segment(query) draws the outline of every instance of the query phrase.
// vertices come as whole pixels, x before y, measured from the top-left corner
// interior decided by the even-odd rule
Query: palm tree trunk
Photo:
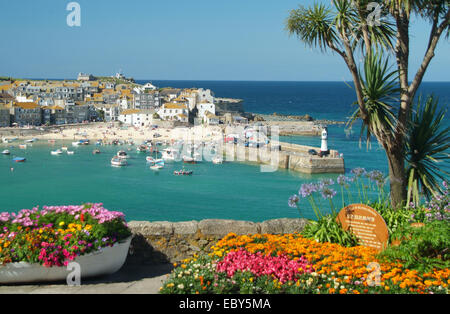
[[[391,204],[393,208],[400,208],[404,203],[406,199],[407,195],[406,190],[407,182],[404,161],[404,154],[403,149],[395,149],[391,150],[386,150],[387,157],[389,166],[390,190]]]

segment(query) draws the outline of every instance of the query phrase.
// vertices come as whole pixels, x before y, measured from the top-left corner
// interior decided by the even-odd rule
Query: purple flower
[[[296,208],[299,201],[299,199],[298,195],[295,194],[293,195],[289,198],[288,203],[289,207],[294,208]]]
[[[300,195],[304,198],[305,198],[318,191],[318,186],[315,184],[311,183],[309,184],[302,184],[302,185],[299,191],[299,195]]]
[[[366,174],[366,170],[363,168],[358,167],[351,170],[352,175],[353,173],[356,177],[360,177]]]
[[[333,189],[326,186],[321,190],[322,197],[325,199],[331,199],[336,195],[336,191]]]

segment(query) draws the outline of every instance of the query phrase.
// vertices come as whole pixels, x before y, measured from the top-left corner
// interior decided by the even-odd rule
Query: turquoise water
[[[51,156],[50,151],[63,146],[62,141],[53,146],[41,142],[26,150],[11,148],[12,156],[0,156],[0,211],[14,211],[39,205],[54,205],[77,204],[88,202],[102,202],[107,209],[124,211],[128,220],[172,221],[197,220],[209,218],[236,219],[255,221],[284,217],[299,217],[299,213],[287,205],[288,198],[300,188],[301,184],[325,178],[334,178],[338,175],[308,175],[282,170],[272,173],[262,173],[257,165],[241,163],[226,163],[222,165],[215,165],[206,162],[185,167],[194,171],[193,177],[179,177],[172,174],[174,170],[180,170],[182,163],[169,164],[158,173],[153,172],[145,162],[145,155],[137,153],[134,147],[131,153],[130,165],[124,168],[112,168],[109,160],[121,147],[101,147],[102,154],[92,155],[93,145],[74,148],[76,155]],[[343,82],[262,82],[152,81],[159,86],[211,88],[218,97],[232,97],[244,99],[244,106],[247,111],[263,113],[309,114],[317,118],[346,120],[352,109],[350,105],[354,100],[353,91]],[[387,163],[385,153],[375,142],[370,150],[359,146],[359,129],[355,128],[354,134],[346,134],[342,125],[329,126],[329,148],[339,150],[344,156],[347,175],[354,167],[363,167],[369,170],[377,169],[387,173]],[[439,97],[442,107],[447,107],[450,99],[450,83],[424,83],[421,90],[424,94],[433,93]],[[282,141],[320,147],[320,137],[281,137]],[[301,217],[315,218],[312,209],[304,201],[301,205]],[[26,157],[28,162],[21,164],[13,163],[13,155]],[[353,200],[358,199],[357,190],[352,189]],[[336,207],[341,203],[338,194],[334,200]],[[323,207],[329,209],[328,202],[322,201]],[[0,151],[8,146],[0,144]]]
[[[325,177],[335,179],[338,175],[307,175],[282,169],[272,173],[263,173],[257,164],[231,162],[220,165],[215,165],[206,161],[195,165],[185,165],[186,169],[194,170],[194,175],[184,177],[174,176],[173,171],[183,168],[182,162],[166,163],[166,167],[158,172],[152,171],[145,160],[145,154],[136,152],[136,147],[131,147],[129,165],[120,169],[110,166],[110,159],[121,149],[127,149],[127,146],[100,146],[102,154],[92,155],[93,145],[72,147],[70,143],[59,141],[54,146],[41,141],[25,150],[18,149],[18,143],[14,143],[15,148],[8,148],[11,144],[0,144],[1,151],[7,148],[12,152],[10,156],[0,156],[0,176],[2,180],[0,187],[0,211],[14,211],[39,205],[81,204],[87,202],[102,202],[107,209],[124,211],[128,220],[167,220],[174,221],[197,220],[209,218],[240,219],[255,221],[284,217],[299,217],[299,213],[287,205],[288,197],[297,192],[302,183],[315,181]],[[374,167],[382,154],[374,155],[363,150],[349,154],[346,166],[357,166],[359,155],[366,154],[372,159]],[[318,146],[320,139],[316,137],[282,137],[284,141]],[[75,151],[74,155],[63,154],[58,156],[51,155],[50,151],[65,145]],[[344,147],[348,139],[330,131],[330,145],[333,149],[333,141]],[[313,212],[306,204],[302,204],[302,217],[315,218]],[[16,156],[27,157],[26,163],[15,163],[11,160]]]
[[[50,151],[63,146],[62,142],[57,142],[54,147],[44,144],[36,144],[25,150],[10,148],[12,154],[8,156],[0,156],[0,177],[2,178],[0,186],[0,211],[14,211],[38,205],[51,205],[78,204],[86,202],[103,202],[107,209],[124,211],[128,220],[161,220],[180,221],[205,218],[244,219],[254,221],[283,217],[298,217],[298,213],[287,206],[288,197],[298,189],[298,182],[312,177],[282,170],[272,173],[261,173],[258,166],[240,163],[226,163],[219,165],[205,162],[194,165],[187,165],[186,169],[194,170],[194,176],[174,176],[172,171],[181,169],[183,163],[166,163],[166,167],[158,172],[151,171],[145,160],[145,154],[136,152],[134,147],[130,153],[129,166],[122,168],[111,167],[110,160],[122,147],[109,146],[101,147],[102,154],[92,155],[93,145],[68,149],[76,151],[74,155],[63,154],[58,156],[51,155]],[[27,157],[27,161],[23,163],[12,163],[13,156]],[[305,217],[312,217],[311,213],[307,212]],[[2,151],[7,145],[0,145]],[[14,171],[9,170],[14,166]]]

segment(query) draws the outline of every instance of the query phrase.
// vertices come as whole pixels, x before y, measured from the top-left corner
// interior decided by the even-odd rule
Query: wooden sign
[[[380,251],[387,247],[389,235],[387,226],[381,215],[375,210],[369,206],[362,204],[353,204],[343,208],[339,213],[336,220],[341,223],[342,227],[346,230],[351,230],[360,241],[363,246],[371,247]]]

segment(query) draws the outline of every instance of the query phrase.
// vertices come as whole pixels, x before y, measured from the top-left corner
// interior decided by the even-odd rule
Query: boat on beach
[[[121,158],[117,156],[114,156],[111,160],[111,165],[117,167],[122,167],[127,165],[128,163],[126,159]]]

